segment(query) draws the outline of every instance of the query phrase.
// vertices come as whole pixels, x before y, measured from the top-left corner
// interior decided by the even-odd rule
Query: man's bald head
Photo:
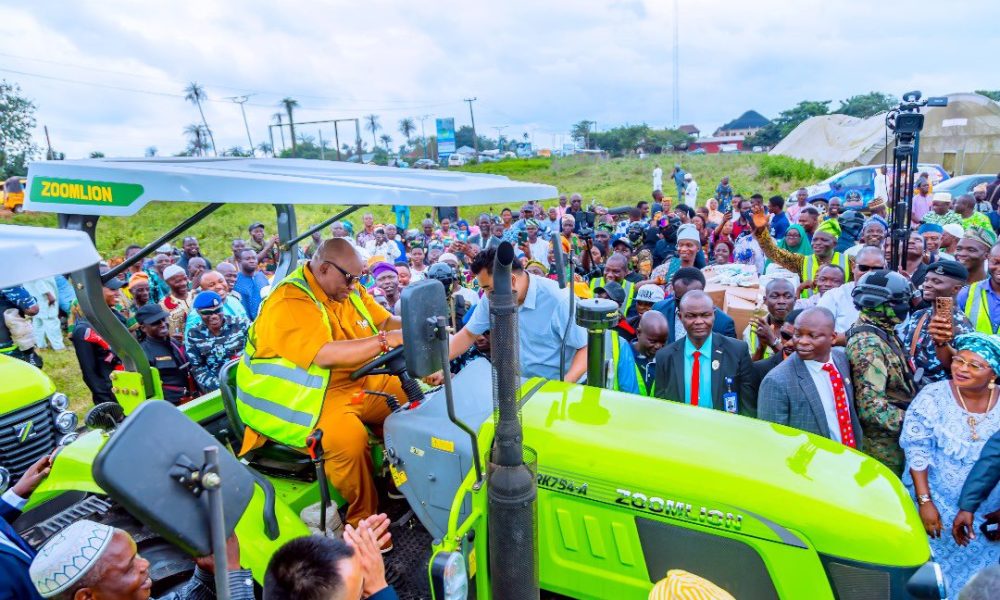
[[[665,345],[669,332],[667,319],[661,312],[654,310],[649,310],[640,318],[637,330],[637,342],[640,352],[647,356],[653,356],[661,348]]]
[[[309,263],[309,268],[319,285],[329,298],[338,301],[345,301],[354,289],[363,273],[364,263],[354,246],[344,238],[333,238],[324,241],[320,244]]]
[[[712,298],[702,290],[689,290],[680,300],[678,307],[682,310],[696,303],[700,306],[707,303],[710,306],[715,307]]]

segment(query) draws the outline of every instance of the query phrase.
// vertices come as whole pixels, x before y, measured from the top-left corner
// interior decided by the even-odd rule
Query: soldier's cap
[[[135,315],[137,322],[143,325],[149,325],[160,321],[169,317],[169,314],[159,304],[146,304],[138,309]]]
[[[969,276],[967,268],[957,261],[944,259],[941,259],[929,265],[928,269],[928,273],[933,273],[961,281],[967,281]]]
[[[624,304],[626,297],[625,291],[619,283],[612,281],[608,281],[604,285],[594,289],[594,294],[602,293],[606,294],[609,299],[615,302],[620,306]]]

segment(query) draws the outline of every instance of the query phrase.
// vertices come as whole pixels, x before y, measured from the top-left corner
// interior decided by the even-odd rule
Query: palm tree
[[[399,130],[404,136],[408,144],[409,144],[412,135],[416,128],[414,120],[408,117],[400,120],[399,123]]]
[[[371,114],[364,117],[365,121],[365,128],[370,131],[373,137],[373,147],[377,146],[376,135],[377,131],[381,130],[381,126],[379,123],[379,118],[376,114]]]
[[[391,144],[392,138],[387,134],[383,133],[378,139],[385,145],[387,153],[391,153],[389,147],[390,142]]]
[[[201,156],[204,155],[204,151],[207,147],[205,140],[206,136],[205,133],[206,131],[203,125],[195,123],[189,125],[184,128],[184,134],[190,137],[188,147],[192,154]]]
[[[261,152],[261,154],[265,156],[269,155],[269,154],[273,156],[273,149],[270,143],[266,142],[262,142],[257,145],[257,150]]]
[[[207,95],[201,85],[196,82],[191,82],[185,89],[185,100],[192,102],[197,106],[205,129],[211,142],[213,152],[217,155],[214,137],[207,123],[203,110],[202,101],[207,100]]]
[[[150,146],[145,149],[145,156],[148,157],[154,157],[158,154],[158,150],[156,146]]]
[[[296,140],[293,116],[293,110],[299,106],[299,104],[294,98],[286,97],[280,102],[284,106],[288,116],[290,131],[290,136],[292,144],[292,152],[293,158],[296,154]]]
[[[283,114],[280,112],[272,114],[272,121],[276,123],[279,127],[279,133],[281,138],[282,148],[285,149],[285,139],[283,133],[283,128],[282,124],[283,120]]]

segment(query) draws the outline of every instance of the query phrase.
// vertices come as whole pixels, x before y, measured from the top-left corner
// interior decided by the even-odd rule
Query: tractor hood
[[[0,381],[4,382],[4,390],[0,405],[0,413],[4,413],[39,401],[49,396],[55,392],[55,387],[50,378],[39,369],[21,360],[4,355],[0,355]]]
[[[647,517],[674,519],[795,546],[813,548],[824,554],[873,564],[909,566],[923,564],[929,557],[929,545],[913,504],[900,480],[876,460],[828,439],[783,426],[708,409],[559,382],[547,382],[526,398],[522,410],[525,444],[537,450],[539,488],[578,495]],[[532,389],[542,382],[532,379],[523,389]]]

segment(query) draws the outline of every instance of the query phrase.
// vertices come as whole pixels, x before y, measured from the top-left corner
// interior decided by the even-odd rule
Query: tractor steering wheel
[[[405,361],[400,365],[396,365],[388,366],[393,362],[402,357],[404,346],[399,346],[375,358],[350,374],[349,378],[353,381],[366,376],[379,374],[398,375],[402,372],[405,372]]]

